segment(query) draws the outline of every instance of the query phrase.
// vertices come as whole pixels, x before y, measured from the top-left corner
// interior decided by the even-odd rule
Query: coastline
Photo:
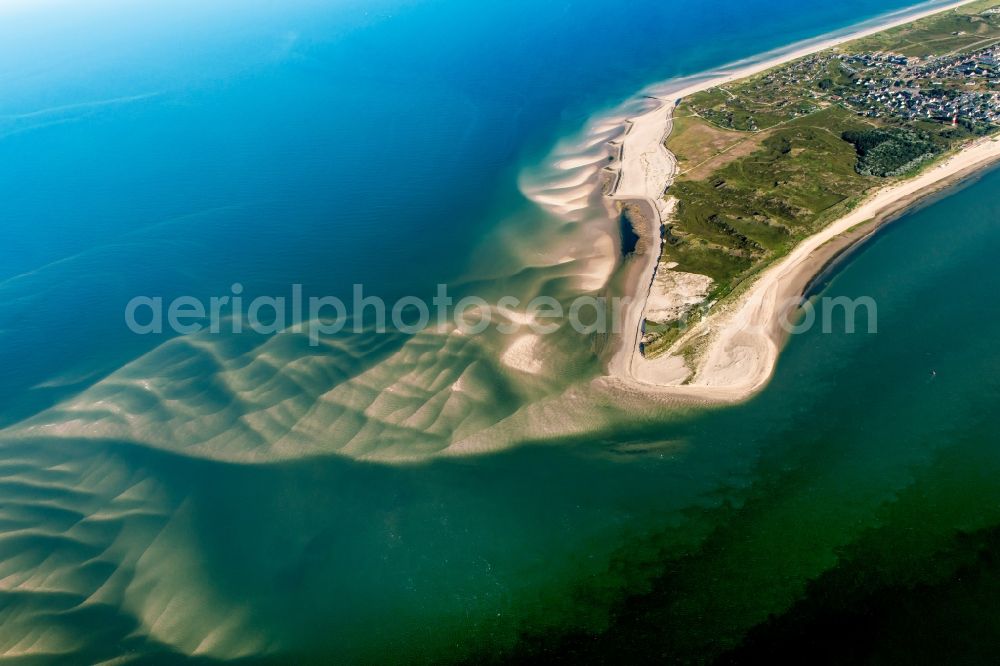
[[[761,271],[736,299],[715,310],[679,338],[662,356],[648,360],[639,351],[643,319],[652,284],[660,267],[660,252],[647,252],[642,261],[643,269],[624,294],[632,301],[623,313],[624,325],[617,346],[609,362],[606,381],[682,401],[717,403],[739,402],[752,396],[768,383],[787,335],[781,323],[794,311],[803,292],[833,260],[871,235],[877,228],[917,202],[1000,160],[1000,138],[987,138],[973,142],[914,177],[877,190],[858,203],[853,210],[802,241],[784,257]],[[623,203],[642,201],[651,214],[640,234],[661,242],[662,225],[670,215],[670,205],[663,195],[676,173],[676,162],[664,145],[672,127],[672,115],[679,98],[756,74],[789,61],[902,24],[967,4],[967,0],[918,11],[835,37],[821,38],[741,67],[738,62],[725,73],[669,88],[654,97],[662,103],[652,110],[628,120],[616,163],[608,169],[618,172],[609,199]],[[701,346],[697,364],[691,369],[679,350],[695,342]]]

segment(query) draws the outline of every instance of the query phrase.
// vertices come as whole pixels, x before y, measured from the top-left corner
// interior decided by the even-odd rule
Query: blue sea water
[[[523,173],[547,158],[556,143],[651,83],[700,72],[904,7],[906,3],[869,0],[806,4],[782,0],[701,3],[639,0],[625,8],[584,0],[529,2],[295,0],[289,2],[13,3],[0,8],[0,506],[1,651],[27,658],[93,660],[122,655],[424,661],[544,646],[566,632],[583,631],[620,642],[662,640],[683,654],[705,654],[710,634],[732,648],[750,628],[806,599],[805,585],[845,563],[881,558],[877,530],[909,526],[933,507],[914,557],[950,547],[951,529],[980,530],[998,518],[969,510],[969,467],[948,465],[957,446],[995,464],[980,445],[995,435],[981,415],[996,403],[995,353],[984,343],[997,322],[976,312],[996,287],[989,270],[997,241],[996,173],[896,224],[843,266],[824,290],[878,295],[882,330],[875,338],[810,334],[792,341],[770,389],[746,406],[708,412],[628,413],[600,404],[587,415],[546,413],[545,400],[601,370],[594,350],[560,339],[561,372],[529,380],[510,373],[476,342],[360,336],[317,349],[283,339],[168,340],[169,336],[136,336],[124,326],[123,307],[135,295],[210,297],[242,284],[246,295],[283,295],[296,283],[309,294],[347,296],[355,282],[388,299],[429,295],[440,281],[475,289],[487,283],[565,294],[569,277],[540,268],[499,240],[559,229],[523,192]],[[509,418],[535,423],[581,418],[579,432],[532,430],[536,442],[513,450],[399,466],[383,464],[382,454],[416,458]],[[448,403],[434,387],[441,383],[471,385],[469,402]],[[629,609],[660,608],[629,626]],[[961,337],[973,320],[986,337]],[[626,601],[652,589],[659,602]],[[663,626],[655,639],[634,627]]]
[[[522,206],[513,175],[519,164],[538,158],[560,134],[575,130],[592,114],[654,81],[699,71],[855,22],[905,4],[865,1],[841,3],[739,2],[713,4],[710,12],[697,3],[640,2],[619,15],[599,2],[482,3],[444,2],[145,3],[141,8],[126,2],[15,4],[5,10],[0,46],[5,94],[0,102],[0,220],[0,276],[5,282],[0,423],[23,417],[50,401],[32,388],[83,364],[77,374],[99,377],[160,341],[135,339],[123,326],[123,303],[136,294],[226,294],[231,283],[242,282],[249,293],[283,294],[294,281],[317,293],[340,295],[356,281],[387,297],[426,291],[430,285],[462,276],[472,248],[486,232]]]

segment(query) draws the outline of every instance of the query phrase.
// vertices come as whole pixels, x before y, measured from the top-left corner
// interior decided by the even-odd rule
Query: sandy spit
[[[680,99],[693,93],[757,74],[781,64],[889,28],[966,4],[968,0],[900,16],[858,31],[833,38],[816,40],[773,57],[743,66],[736,65],[719,75],[663,89],[654,97],[659,103],[651,110],[626,122],[626,135],[622,138],[616,189],[608,195],[615,201],[639,203],[646,223],[640,234],[649,240],[647,248],[631,271],[627,296],[631,302],[623,312],[622,336],[609,364],[608,376],[597,380],[609,388],[658,396],[670,402],[723,403],[743,401],[767,385],[787,334],[782,322],[790,319],[810,281],[835,257],[868,236],[878,227],[915,202],[1000,159],[1000,138],[978,140],[913,178],[879,189],[850,212],[800,243],[789,254],[763,271],[741,296],[707,316],[679,339],[667,353],[653,361],[638,353],[643,313],[656,270],[663,270],[659,262],[659,242],[662,226],[672,208],[663,195],[676,174],[676,161],[663,144],[671,129],[672,112]],[[689,367],[677,352],[696,339],[700,352],[694,368]]]

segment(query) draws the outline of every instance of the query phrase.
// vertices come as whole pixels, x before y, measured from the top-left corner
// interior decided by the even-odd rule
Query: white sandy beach
[[[940,188],[958,178],[1000,159],[1000,139],[981,140],[911,179],[881,189],[843,217],[800,243],[790,254],[764,271],[738,299],[711,313],[678,340],[662,357],[649,360],[638,351],[642,325],[656,271],[667,270],[659,263],[658,248],[646,252],[634,285],[633,304],[625,310],[622,340],[608,366],[611,381],[623,381],[640,390],[699,401],[726,402],[743,400],[765,386],[772,374],[783,338],[782,321],[789,317],[809,280],[840,250],[867,235],[851,231]],[[815,41],[741,68],[738,64],[722,75],[667,89],[655,96],[662,102],[656,108],[628,121],[618,167],[620,171],[615,191],[609,196],[618,201],[642,201],[651,208],[645,235],[658,239],[661,225],[670,216],[670,205],[663,195],[676,173],[676,161],[663,144],[671,128],[671,116],[677,101],[687,95],[756,74],[800,57],[933,14],[953,9],[966,1],[908,14],[846,35]],[[694,372],[677,353],[681,347],[697,339],[701,351]]]

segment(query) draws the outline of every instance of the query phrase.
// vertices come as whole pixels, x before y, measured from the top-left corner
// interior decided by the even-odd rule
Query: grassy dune
[[[940,15],[933,16],[875,34],[845,45],[843,49],[853,51],[893,51],[903,55],[923,57],[980,48],[1000,39],[1000,15],[984,15],[983,12],[998,6],[996,0],[981,0]]]
[[[871,186],[871,179],[855,173],[855,147],[840,138],[840,132],[849,129],[862,129],[868,126],[843,109],[831,108],[784,123],[781,127],[755,134],[750,154],[735,157],[706,177],[694,178],[682,173],[669,192],[679,200],[679,208],[669,234],[665,260],[679,262],[678,270],[707,274],[717,282],[716,298],[728,290],[736,280],[761,260],[783,254],[799,239],[812,233],[821,213]]]

